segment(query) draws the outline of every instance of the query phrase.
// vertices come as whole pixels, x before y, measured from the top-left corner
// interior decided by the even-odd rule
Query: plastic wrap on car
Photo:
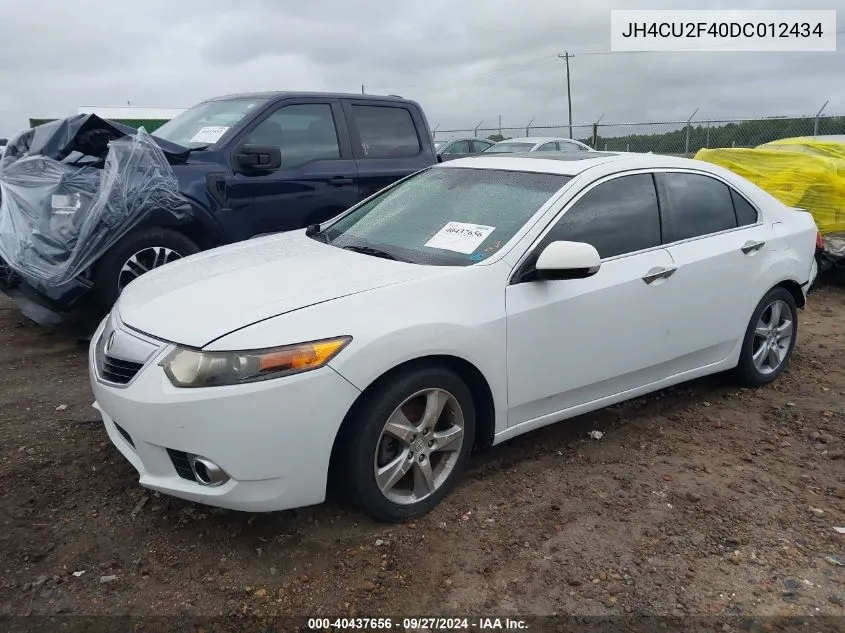
[[[694,158],[722,166],[740,175],[762,188],[787,206],[805,209],[812,214],[820,232],[824,235],[845,232],[845,144],[817,141],[810,139],[786,139],[754,148],[701,149]]]
[[[0,171],[22,158],[38,155],[75,165],[86,164],[102,165],[102,161],[106,156],[111,142],[117,139],[135,135],[137,130],[122,124],[104,119],[92,114],[81,114],[43,124],[23,131],[9,140],[5,151],[0,161]],[[170,163],[184,162],[190,154],[190,150],[182,146],[153,136],[154,142],[159,146]]]
[[[178,183],[166,156],[159,144],[142,129],[132,135],[110,140],[102,167],[68,164],[44,155],[15,154],[13,161],[4,162],[0,171],[0,257],[13,270],[38,285],[54,286],[67,282],[87,269],[116,242],[153,212],[169,212],[178,217],[186,213],[187,201],[179,191]],[[25,142],[16,139],[17,148],[23,149]]]

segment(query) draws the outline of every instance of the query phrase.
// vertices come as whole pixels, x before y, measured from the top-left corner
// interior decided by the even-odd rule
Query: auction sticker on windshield
[[[470,255],[494,231],[496,227],[450,221],[426,243],[426,247],[448,250]]]
[[[229,127],[227,126],[206,126],[208,127],[203,127],[191,138],[189,142],[194,143],[206,143],[211,144],[215,143],[228,131]]]

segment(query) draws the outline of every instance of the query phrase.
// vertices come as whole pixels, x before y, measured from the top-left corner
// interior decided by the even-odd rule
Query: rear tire
[[[760,386],[768,384],[775,380],[787,367],[796,341],[798,329],[797,309],[794,296],[783,287],[776,287],[769,291],[759,303],[752,316],[746,331],[738,364],[734,372],[740,381],[750,386]]]
[[[416,518],[430,511],[450,492],[465,470],[474,441],[475,425],[475,408],[470,390],[457,374],[442,366],[431,365],[412,369],[393,378],[378,389],[357,412],[341,449],[343,466],[339,474],[343,477],[351,499],[377,521],[400,522]]]
[[[110,310],[123,288],[133,279],[147,271],[173,261],[199,252],[199,247],[183,234],[169,228],[151,228],[130,233],[123,237],[102,256],[96,264],[93,279],[94,286],[92,291],[95,308],[102,313],[106,313]]]

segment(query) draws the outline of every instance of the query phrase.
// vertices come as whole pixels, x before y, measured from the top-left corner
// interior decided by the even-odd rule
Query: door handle
[[[338,186],[350,184],[353,184],[354,181],[353,178],[336,176],[329,179],[329,184],[334,186]]]
[[[659,279],[664,279],[669,277],[676,271],[676,267],[656,267],[649,270],[647,274],[642,277],[643,281],[648,284],[650,284]]]
[[[748,241],[740,248],[744,254],[749,254],[758,251],[765,245],[765,241]]]

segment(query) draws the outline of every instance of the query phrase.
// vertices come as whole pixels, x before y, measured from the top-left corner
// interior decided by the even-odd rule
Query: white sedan
[[[751,386],[771,382],[785,369],[796,341],[798,311],[815,276],[816,225],[808,213],[787,208],[755,185],[713,164],[669,157],[582,152],[531,157],[475,157],[439,164],[393,185],[322,226],[218,248],[157,269],[132,282],[94,335],[90,352],[90,381],[110,439],[139,472],[141,485],[185,499],[244,511],[273,511],[323,502],[329,481],[341,482],[351,499],[379,520],[401,521],[434,508],[461,476],[472,449],[502,442],[527,431],[700,376],[730,369]]]
[[[512,138],[495,143],[482,152],[486,154],[508,154],[528,152],[569,152],[594,151],[591,147],[579,141],[573,139],[553,137],[525,137],[523,138]]]

